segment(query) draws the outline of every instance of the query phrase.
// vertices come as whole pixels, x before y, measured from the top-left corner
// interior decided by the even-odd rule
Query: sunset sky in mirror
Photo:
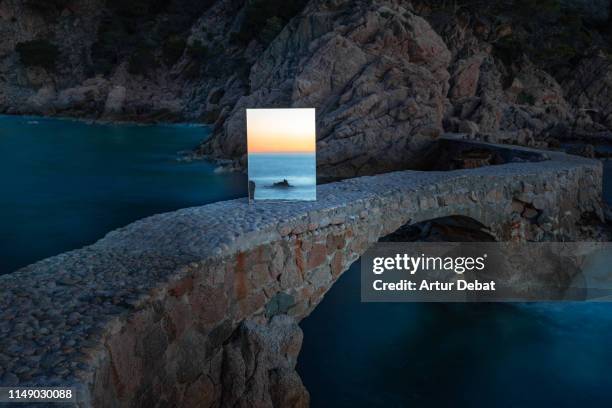
[[[315,113],[315,108],[300,108],[296,109],[246,109],[248,153],[314,153],[316,144]]]

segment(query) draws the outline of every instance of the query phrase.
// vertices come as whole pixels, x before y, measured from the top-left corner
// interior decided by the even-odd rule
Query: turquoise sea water
[[[250,153],[248,157],[248,166],[249,180],[255,182],[255,199],[264,200],[316,200],[316,159],[315,154],[294,153],[290,154]],[[287,180],[290,186],[285,188],[272,187],[274,183],[283,181]]]
[[[112,230],[149,215],[247,195],[246,175],[238,174],[214,174],[214,164],[203,162],[182,163],[176,160],[178,151],[192,148],[207,135],[208,129],[204,127],[184,126],[90,125],[81,122],[64,120],[0,116],[0,189],[0,273],[7,273],[38,260],[92,243]]]

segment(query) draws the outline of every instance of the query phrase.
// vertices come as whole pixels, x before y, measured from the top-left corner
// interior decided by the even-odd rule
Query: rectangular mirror
[[[294,109],[246,109],[248,160],[249,200],[300,200],[309,201],[316,200],[316,133],[315,108],[298,108]]]

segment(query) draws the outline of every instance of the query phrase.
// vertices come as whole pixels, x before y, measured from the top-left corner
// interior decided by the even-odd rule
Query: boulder
[[[114,86],[108,94],[105,104],[104,111],[105,115],[111,114],[120,113],[123,109],[126,97],[126,88],[123,86]]]
[[[37,112],[43,114],[49,112],[52,108],[52,103],[56,96],[56,92],[54,86],[45,86],[40,88],[36,93],[28,98],[27,103],[28,107],[34,112]]]
[[[597,132],[605,129],[612,130],[612,57],[603,54],[599,54],[582,61],[574,71],[570,78],[563,83],[563,88],[568,101],[578,109],[579,129],[588,132]]]
[[[459,123],[459,126],[458,131],[461,133],[465,133],[469,136],[473,137],[479,132],[479,128],[477,124],[471,121],[467,120],[464,120]]]
[[[512,85],[507,92],[508,100],[513,103],[535,108],[545,109],[547,113],[559,121],[566,121],[571,117],[570,107],[565,98],[563,90],[559,84],[551,75],[529,63],[525,62],[515,77]]]
[[[298,355],[301,348],[303,334],[295,319],[286,315],[275,315],[267,325],[250,320],[244,321],[230,340],[224,347],[223,371],[221,375],[222,387],[221,407],[278,407],[308,408],[310,399],[309,394],[295,370]]]
[[[90,110],[92,106],[98,106],[103,104],[106,99],[108,88],[108,81],[99,77],[95,77],[87,80],[77,86],[60,91],[54,106],[59,110]]]
[[[450,95],[451,100],[455,100],[467,97],[472,97],[476,95],[476,93],[480,76],[480,69],[485,57],[485,54],[478,54],[461,60],[454,64],[451,79],[451,84]]]

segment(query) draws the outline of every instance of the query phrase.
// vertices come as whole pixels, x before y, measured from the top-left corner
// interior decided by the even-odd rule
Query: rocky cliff
[[[444,131],[458,131],[493,139],[536,145],[556,142],[558,138],[608,134],[612,128],[612,61],[609,1],[586,2],[580,0],[436,1],[362,0],[186,0],[121,2],[117,0],[1,0],[0,5],[0,112],[15,114],[35,113],[107,120],[164,121],[188,120],[214,124],[213,136],[199,147],[197,153],[218,159],[231,159],[237,168],[245,165],[245,107],[317,107],[319,170],[323,177],[342,177],[420,166],[432,141]]]
[[[250,93],[238,99],[237,103],[219,119],[215,137],[201,149],[208,154],[219,153],[228,157],[242,157],[245,153],[245,107],[317,107],[318,125],[318,170],[325,175],[349,176],[385,170],[402,164],[411,152],[418,152],[440,134],[448,89],[450,51],[425,20],[404,7],[388,1],[362,2],[311,2],[303,12],[292,20],[275,39],[250,69]]]
[[[207,108],[207,100],[221,101],[224,94],[244,93],[245,81],[240,81],[248,64],[244,59],[248,52],[242,44],[230,45],[229,33],[235,20],[239,22],[244,1],[210,1],[176,0],[165,2],[142,0],[123,2],[115,0],[56,0],[49,2],[38,0],[2,0],[0,4],[0,32],[5,40],[0,46],[0,112],[15,114],[33,113],[110,120],[123,120],[144,122],[185,120],[211,122],[210,116],[202,116]],[[251,52],[257,52],[254,45]]]

